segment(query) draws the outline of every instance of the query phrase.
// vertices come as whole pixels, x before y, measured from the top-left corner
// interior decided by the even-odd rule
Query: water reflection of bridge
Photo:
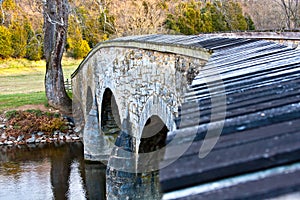
[[[130,192],[134,188],[139,188],[139,183],[149,184],[149,188],[155,184],[152,179],[160,167],[165,167],[160,173],[160,183],[165,194],[164,198],[185,198],[192,195],[196,199],[203,196],[219,199],[218,191],[227,192],[230,198],[270,197],[287,193],[287,186],[294,192],[298,186],[296,179],[292,184],[283,183],[277,187],[264,187],[268,181],[274,181],[277,175],[283,180],[285,176],[269,173],[273,170],[287,169],[294,173],[299,173],[297,163],[300,159],[297,155],[300,147],[295,143],[291,143],[291,138],[298,137],[299,99],[300,52],[296,50],[297,40],[293,37],[295,44],[290,47],[269,41],[244,38],[213,36],[185,36],[151,35],[149,36],[132,36],[102,43],[92,50],[73,75],[74,115],[83,132],[85,158],[89,160],[101,160],[108,164],[108,199],[141,198]],[[243,184],[234,184],[227,187],[213,188],[205,187],[207,183],[221,184],[223,179],[230,177],[237,177],[244,173]],[[159,126],[161,131],[154,136],[147,137],[147,128]],[[140,194],[145,198],[154,194],[141,189]],[[252,181],[260,185],[258,191],[251,187]],[[246,187],[240,193],[238,187]],[[251,174],[252,180],[244,179]],[[200,188],[202,192],[193,191]],[[261,174],[269,174],[267,178]],[[296,165],[289,166],[290,162]],[[217,146],[213,148],[218,140]]]
[[[1,179],[0,184],[1,188],[0,195],[0,199],[87,199],[105,199],[105,178],[106,166],[93,163],[85,163],[83,159],[83,147],[82,143],[68,143],[66,144],[40,144],[34,147],[24,146],[20,147],[14,146],[3,146],[0,150],[0,173]]]

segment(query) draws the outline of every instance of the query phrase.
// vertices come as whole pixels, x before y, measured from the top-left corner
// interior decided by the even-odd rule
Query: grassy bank
[[[44,85],[45,67],[46,65],[44,60],[38,61],[31,61],[24,59],[11,59],[7,60],[0,60],[0,95],[7,94],[28,93],[44,91]],[[70,78],[70,76],[78,66],[82,60],[76,60],[68,58],[64,58],[62,62],[65,80]]]
[[[9,59],[7,60],[0,60],[0,113],[4,110],[15,108],[23,105],[36,104],[46,104],[46,99],[44,89],[44,85],[45,67],[46,65],[44,60],[38,61],[31,61],[24,59]],[[81,60],[76,60],[68,58],[64,58],[62,62],[65,80],[70,78],[70,76],[80,64]]]
[[[0,113],[6,110],[16,108],[25,105],[34,105],[41,104],[46,105],[47,103],[45,92],[32,92],[34,93],[15,94],[10,94],[0,95]]]

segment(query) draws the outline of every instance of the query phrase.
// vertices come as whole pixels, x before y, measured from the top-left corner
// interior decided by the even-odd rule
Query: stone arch
[[[162,197],[160,192],[159,173],[159,162],[164,156],[164,151],[165,150],[161,151],[166,144],[167,132],[168,134],[169,130],[166,125],[161,118],[157,115],[153,115],[148,118],[142,130],[142,134],[140,140],[138,155],[143,154],[143,157],[148,154],[147,159],[143,159],[137,163],[137,167],[141,167],[138,171],[140,172],[136,174],[137,182],[142,184],[138,185],[139,189],[139,193],[142,194],[145,199],[161,199]],[[157,170],[150,171],[146,170],[148,168],[143,166],[144,165],[148,166],[150,165]],[[155,154],[154,152],[158,152],[158,150],[162,154]],[[150,156],[151,153],[154,153],[153,156]],[[137,159],[141,159],[139,155]],[[151,162],[151,160],[155,160],[155,162]],[[141,170],[141,169],[145,169],[145,171]]]
[[[165,146],[167,134],[169,130],[160,117],[156,115],[154,115],[147,119],[144,127],[143,128],[142,132],[142,136],[140,140],[139,151],[139,153],[148,153],[160,149]]]
[[[121,129],[121,121],[117,102],[115,96],[110,88],[106,88],[103,93],[101,107],[101,130],[105,136],[113,136],[113,140],[117,137]],[[114,141],[111,141],[112,142],[114,143]]]
[[[164,125],[165,125],[168,130],[168,131],[172,131],[176,129],[175,118],[174,114],[172,113],[172,109],[163,99],[159,97],[154,95],[154,96],[149,97],[146,103],[145,104],[140,116],[139,124],[139,128],[140,127],[138,136],[141,140],[143,134],[143,130],[145,125],[150,118],[151,121],[151,117],[156,119],[159,118]]]

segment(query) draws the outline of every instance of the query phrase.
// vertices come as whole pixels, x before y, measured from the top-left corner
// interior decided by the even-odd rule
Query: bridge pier
[[[109,158],[105,157],[101,155],[93,153],[102,151],[101,147],[105,145],[105,143],[104,145],[105,140],[101,134],[99,134],[99,124],[98,111],[96,106],[94,105],[89,112],[87,116],[87,119],[84,128],[84,132],[83,143],[88,143],[90,144],[86,147],[84,149],[85,158],[92,161],[95,160],[104,160]]]
[[[116,147],[113,148],[112,153],[110,157],[107,169],[106,183],[107,198],[112,200],[125,199],[133,199],[132,197],[136,196],[136,190],[138,182],[138,178],[136,172],[135,174],[136,158],[135,147],[136,139],[130,135],[123,131],[122,130],[116,141]],[[127,169],[122,172],[122,168]]]
[[[159,180],[159,161],[163,159],[164,154],[160,154],[160,158],[154,157],[156,158],[147,157],[150,159],[140,159],[141,154],[147,154],[162,149],[165,145],[168,129],[158,116],[153,116],[147,120],[144,128],[142,137],[139,141],[139,145],[138,152],[136,152],[138,140],[129,134],[123,131],[120,133],[116,141],[116,146],[113,150],[108,163],[107,174],[107,198],[116,200],[121,199],[161,199],[162,195],[160,191]],[[148,170],[148,165],[153,165],[153,171]],[[155,160],[155,162],[144,162],[146,161]]]

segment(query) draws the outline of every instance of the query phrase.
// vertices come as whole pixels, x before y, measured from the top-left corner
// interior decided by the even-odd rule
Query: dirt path
[[[52,108],[48,108],[46,107],[42,104],[37,104],[39,105],[26,105],[18,107],[12,110],[19,110],[23,111],[31,109],[36,110],[40,110],[46,112],[59,112],[59,111]]]

